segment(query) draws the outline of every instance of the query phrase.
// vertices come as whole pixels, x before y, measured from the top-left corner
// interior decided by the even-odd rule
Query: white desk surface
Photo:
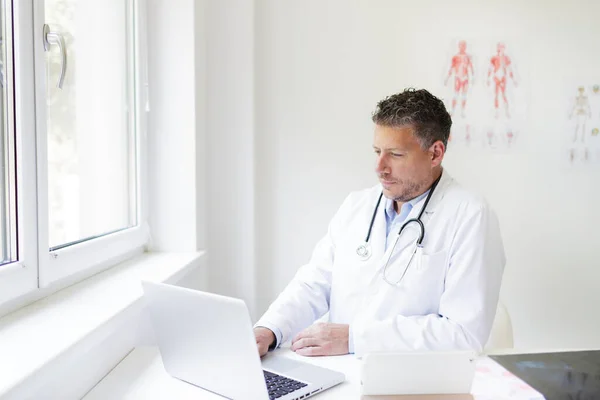
[[[171,377],[164,369],[159,351],[156,347],[137,347],[127,356],[84,397],[83,400],[126,399],[167,399],[222,400],[222,397]],[[502,370],[496,370],[497,365],[487,358],[483,358],[478,361],[477,371],[472,390],[474,400],[530,399],[543,398],[507,372]],[[328,357],[302,357],[287,349],[277,349],[274,354],[285,357],[300,360],[343,372],[346,376],[346,381],[315,396],[315,400],[361,399],[360,378],[360,360],[351,355]],[[494,370],[494,376],[490,376],[490,370]]]

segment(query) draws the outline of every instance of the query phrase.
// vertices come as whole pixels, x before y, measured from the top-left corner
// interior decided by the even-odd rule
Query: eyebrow
[[[371,146],[376,150],[380,150],[391,151],[404,152],[408,151],[408,149],[394,148],[385,148],[381,149],[375,146]]]

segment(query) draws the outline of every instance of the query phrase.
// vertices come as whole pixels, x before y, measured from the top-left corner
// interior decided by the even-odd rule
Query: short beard
[[[406,186],[403,193],[392,200],[398,202],[405,203],[413,199],[418,196],[421,190],[424,185],[414,182],[408,182],[404,185]]]

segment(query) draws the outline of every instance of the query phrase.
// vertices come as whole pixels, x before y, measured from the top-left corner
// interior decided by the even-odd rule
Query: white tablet
[[[422,394],[465,394],[470,392],[475,372],[477,353],[469,351],[431,352],[403,352],[371,353],[364,355],[361,373],[362,393],[366,395]]]

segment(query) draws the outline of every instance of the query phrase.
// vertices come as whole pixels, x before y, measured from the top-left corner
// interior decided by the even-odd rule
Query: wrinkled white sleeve
[[[445,288],[440,300],[439,313],[420,316],[407,316],[398,315],[392,318],[381,320],[372,320],[368,315],[357,317],[351,326],[355,352],[358,356],[375,351],[441,350],[472,350],[481,352],[489,337],[496,311],[505,261],[505,256],[497,218],[493,211],[487,207],[481,207],[465,219],[458,227],[451,245],[448,269],[445,282]]]
[[[348,197],[329,224],[327,234],[318,242],[312,254],[310,261],[299,269],[293,279],[281,293],[255,325],[269,328],[276,334],[277,346],[290,340],[298,333],[329,311],[332,269],[335,249],[335,237],[338,231],[338,227],[344,207],[348,202]]]

